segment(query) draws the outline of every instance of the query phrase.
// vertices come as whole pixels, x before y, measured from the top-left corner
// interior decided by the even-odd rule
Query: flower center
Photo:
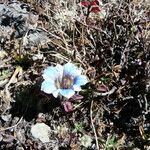
[[[73,83],[73,81],[70,76],[64,76],[62,79],[61,86],[64,90],[65,89],[71,88],[71,87]]]

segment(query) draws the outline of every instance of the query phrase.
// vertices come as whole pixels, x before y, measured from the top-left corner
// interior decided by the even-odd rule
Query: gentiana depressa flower
[[[84,85],[88,82],[88,80],[86,76],[81,74],[82,72],[82,70],[78,68],[73,64],[69,62],[64,65],[63,66],[58,64],[54,67],[55,66],[50,66],[45,69],[43,75],[44,81],[43,81],[41,86],[41,90],[48,94],[52,94],[56,99],[59,95],[65,96],[64,97],[69,99],[70,98],[75,94],[75,91],[79,91],[81,90],[81,86]]]

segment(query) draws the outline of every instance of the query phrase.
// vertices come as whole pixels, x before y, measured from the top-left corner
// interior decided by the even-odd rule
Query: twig
[[[80,21],[76,19],[73,19],[86,27],[88,27],[88,28],[97,30],[103,33],[109,37],[111,38],[109,34],[107,34],[107,32],[103,30],[102,29],[95,26],[90,26],[86,24],[85,23]]]
[[[22,116],[19,121],[14,125],[13,126],[2,129],[0,131],[1,132],[14,128],[17,126],[18,126],[18,123],[19,125],[23,118]]]
[[[7,89],[9,86],[13,81],[17,75],[18,73],[22,72],[22,67],[17,67],[13,75],[6,86]]]
[[[92,116],[93,114],[92,108],[93,106],[93,101],[92,99],[90,110],[90,115],[91,123],[95,137],[97,150],[99,150],[98,138],[97,135],[96,130],[94,125]]]
[[[11,83],[13,83],[14,80],[18,74],[22,72],[22,68],[21,67],[17,67],[12,76],[8,83],[7,83],[5,87],[6,99],[8,101],[10,101],[11,98],[10,93],[8,89],[8,87],[9,87]]]
[[[65,44],[67,52],[71,53],[70,52],[69,49],[68,44],[64,36],[65,33],[61,30],[60,31],[63,41],[64,45]]]
[[[49,42],[55,45],[56,46],[57,46],[62,49],[68,52],[68,53],[72,53],[65,48],[59,44],[51,40],[49,40]]]
[[[113,94],[117,89],[118,88],[114,86],[110,91],[103,93],[94,92],[94,96],[105,96]]]
[[[146,96],[146,94],[144,94],[145,107],[145,111],[148,112],[148,102]]]

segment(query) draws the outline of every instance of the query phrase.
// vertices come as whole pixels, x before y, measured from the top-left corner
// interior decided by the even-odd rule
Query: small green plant
[[[86,147],[86,148],[90,147],[92,143],[92,139],[89,135],[85,134],[80,138],[79,139],[80,141],[82,146]]]
[[[28,55],[17,55],[13,58],[15,58],[15,64],[18,66],[22,67],[23,69],[27,69],[30,65],[30,61]]]
[[[83,133],[84,129],[83,127],[83,123],[81,122],[79,123],[75,123],[75,129],[79,132]]]
[[[110,79],[111,78],[107,77],[104,76],[100,78],[100,81],[104,83],[107,83]]]
[[[10,70],[6,69],[7,70],[2,70],[0,73],[0,80],[3,80],[9,77],[10,77],[11,73]]]
[[[107,140],[105,146],[105,150],[115,150],[119,148],[117,147],[120,147],[124,142],[124,136],[122,136],[119,140],[115,134],[112,135],[107,138]]]

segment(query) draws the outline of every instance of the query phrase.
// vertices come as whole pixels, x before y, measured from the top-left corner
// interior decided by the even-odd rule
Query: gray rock
[[[51,130],[49,126],[44,123],[37,123],[34,125],[32,125],[31,129],[31,133],[34,138],[36,138],[40,139],[43,143],[50,142],[49,135],[49,134]]]

